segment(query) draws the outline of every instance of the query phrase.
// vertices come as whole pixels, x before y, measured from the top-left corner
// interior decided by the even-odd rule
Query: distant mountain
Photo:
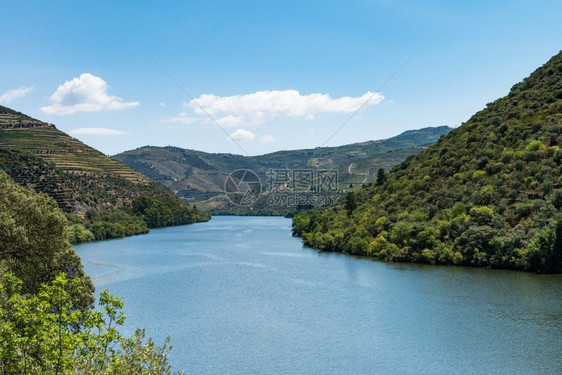
[[[117,237],[148,231],[147,226],[159,226],[199,221],[207,217],[192,209],[174,197],[172,193],[162,185],[153,181],[141,174],[59,130],[53,125],[32,118],[26,115],[0,105],[0,168],[7,172],[17,183],[37,192],[45,193],[53,197],[61,209],[71,216],[76,224],[85,224],[89,229],[93,229],[93,222],[105,222],[117,224],[106,228],[97,227],[93,234],[97,238]],[[143,216],[145,223],[141,220],[138,212],[133,212],[135,201],[142,197],[150,197],[158,201],[159,208],[153,209],[153,215],[169,213],[170,220],[150,220],[148,214]]]
[[[353,188],[374,181],[379,168],[387,169],[424,150],[426,146],[438,140],[440,136],[448,133],[452,129],[446,126],[441,126],[409,131],[388,139],[353,144],[344,146],[274,152],[269,154],[248,157],[230,154],[216,154],[173,147],[157,147],[147,146],[112,156],[117,160],[154,180],[162,183],[184,199],[217,213],[287,213],[282,210],[268,211],[265,204],[254,205],[253,210],[233,207],[223,195],[226,177],[235,170],[246,169],[253,171],[258,175],[263,185],[267,184],[269,170],[322,169],[337,170],[339,181],[338,190]]]
[[[493,102],[419,155],[408,159],[381,178],[380,182],[346,195],[331,210],[302,212],[293,218],[293,234],[302,237],[305,244],[319,249],[379,257],[385,260],[492,267],[544,272],[562,272],[562,110],[562,52],[512,88],[508,95]]]

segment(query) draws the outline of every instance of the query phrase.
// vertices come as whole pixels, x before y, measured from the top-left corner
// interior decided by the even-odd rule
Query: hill
[[[47,162],[51,162],[60,169],[69,173],[87,175],[104,174],[115,175],[136,183],[145,183],[149,181],[142,175],[81,142],[65,133],[60,131],[52,124],[45,123],[0,105],[0,147],[26,150],[38,155]]]
[[[225,181],[228,175],[236,170],[247,169],[255,172],[260,179],[263,187],[267,186],[269,170],[289,170],[304,169],[337,170],[340,191],[370,183],[375,180],[378,169],[387,169],[407,158],[424,150],[428,144],[435,142],[440,136],[449,132],[451,128],[444,126],[409,131],[385,140],[370,141],[342,146],[276,152],[263,155],[246,157],[241,155],[208,153],[174,147],[143,147],[112,156],[133,169],[165,185],[181,197],[192,203],[216,213],[255,214],[286,214],[292,210],[288,207],[272,207],[268,205],[266,195],[262,196],[251,208],[232,205],[224,194]]]
[[[562,255],[562,178],[562,53],[560,53],[512,88],[508,95],[491,103],[425,151],[395,167],[378,184],[347,195],[331,210],[302,212],[293,219],[293,234],[302,237],[305,244],[320,249],[372,256],[385,260],[478,266],[546,272],[560,271]]]
[[[8,108],[0,106],[0,168],[19,184],[32,190],[51,196],[62,210],[67,213],[70,221],[74,226],[70,232],[75,242],[85,240],[110,238],[147,232],[149,227],[183,224],[208,219],[208,215],[200,213],[174,197],[172,193],[162,185],[133,170],[119,162],[71,137],[50,124],[37,120]],[[83,231],[82,225],[94,233]],[[141,207],[140,202],[152,208]]]

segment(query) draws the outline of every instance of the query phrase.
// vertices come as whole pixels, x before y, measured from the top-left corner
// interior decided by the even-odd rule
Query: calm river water
[[[207,223],[155,230],[146,235],[82,245],[75,247],[98,290],[107,289],[124,300],[128,334],[140,325],[160,345],[168,334],[172,339],[171,362],[175,370],[183,369],[189,374],[562,374],[562,275],[539,275],[508,271],[386,263],[331,253],[323,253],[302,246],[300,239],[291,237],[291,220],[278,217],[218,217]]]

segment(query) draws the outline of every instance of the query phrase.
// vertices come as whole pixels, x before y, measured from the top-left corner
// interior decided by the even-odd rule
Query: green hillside
[[[45,123],[0,105],[0,168],[19,184],[37,192],[50,195],[67,215],[72,226],[70,232],[73,242],[119,237],[147,232],[149,227],[157,227],[190,223],[208,219],[208,215],[195,210],[174,197],[172,193],[162,185],[153,181],[128,167],[56,129],[54,125]]]
[[[479,266],[546,272],[560,271],[562,256],[562,177],[562,52],[513,88],[508,95],[489,104],[460,127],[453,130],[427,150],[395,167],[377,184],[346,195],[337,206],[327,210],[301,213],[293,219],[293,234],[302,237],[305,244],[319,249],[379,257],[384,260]]]
[[[273,207],[267,204],[267,197],[263,196],[251,208],[232,205],[223,193],[226,179],[229,174],[240,169],[249,169],[257,174],[265,187],[268,180],[267,172],[271,169],[333,169],[338,171],[339,190],[359,187],[375,180],[378,169],[387,169],[424,150],[428,144],[435,142],[440,136],[449,132],[451,128],[445,126],[408,131],[389,139],[352,144],[338,147],[327,147],[311,149],[283,151],[257,156],[246,157],[241,155],[208,153],[174,147],[143,147],[112,156],[133,169],[165,185],[179,196],[214,213],[255,214],[287,214],[293,210],[289,208]]]

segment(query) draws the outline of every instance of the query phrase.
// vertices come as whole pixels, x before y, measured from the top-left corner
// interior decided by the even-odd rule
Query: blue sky
[[[252,156],[282,149],[311,148],[322,145],[367,99],[373,98],[327,145],[336,145],[390,137],[408,129],[443,125],[458,126],[487,103],[507,93],[511,87],[562,49],[562,1],[399,1],[386,0],[310,1],[223,1],[95,1],[7,1],[3,3],[0,103],[50,123],[109,155],[145,145],[176,146],[212,152],[244,153],[158,66],[157,62]],[[410,57],[409,62],[376,94],[378,87]]]

